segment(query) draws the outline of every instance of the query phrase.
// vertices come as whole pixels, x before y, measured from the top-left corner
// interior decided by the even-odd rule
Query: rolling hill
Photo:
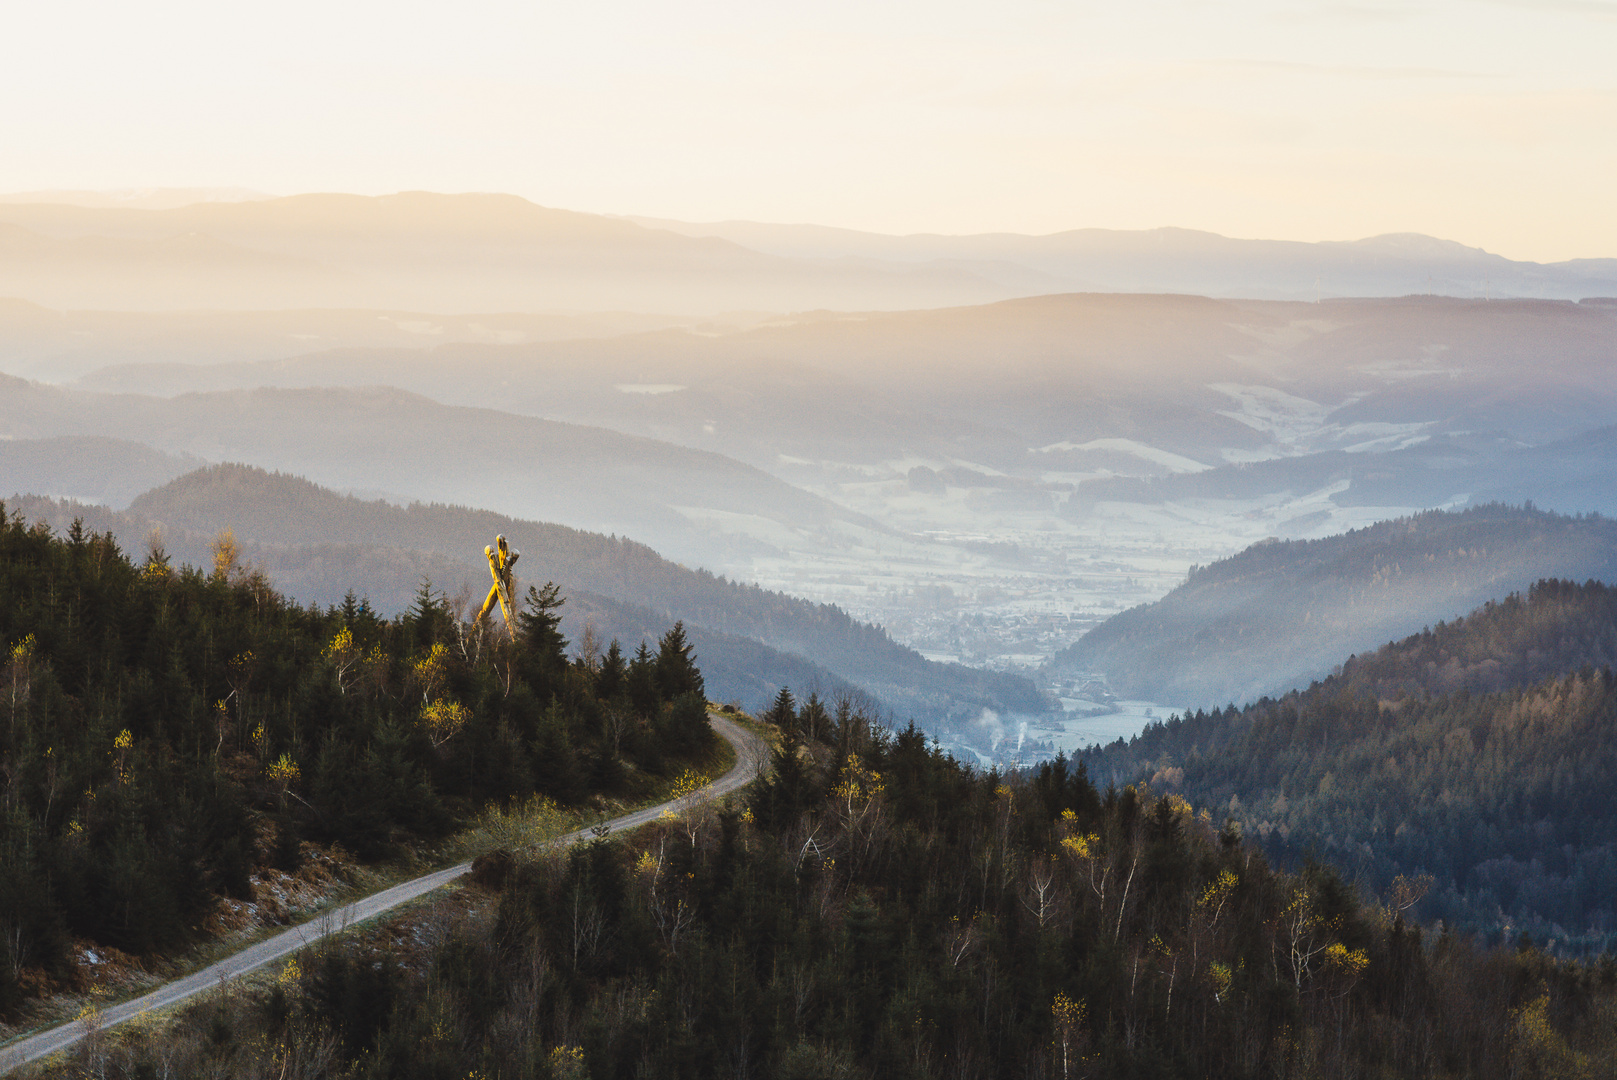
[[[126,507],[137,495],[206,464],[196,456],[168,454],[138,443],[96,435],[81,435],[36,439],[0,439],[0,491],[30,493],[119,508]]]
[[[1617,581],[1617,521],[1490,505],[1459,512],[1429,512],[1320,540],[1260,543],[1230,558],[1193,570],[1188,580],[1157,602],[1125,611],[1106,621],[1051,659],[1050,671],[1100,673],[1120,696],[1187,702],[1202,707],[1246,702],[1292,689],[1327,676],[1343,659],[1464,613],[1492,599],[1523,589],[1540,578]]]
[[[1617,811],[1609,794],[1609,778],[1617,763],[1617,677],[1617,591],[1601,583],[1543,580],[1466,614],[1342,663],[1339,673],[1303,690],[1245,707],[1194,713],[1150,726],[1138,737],[1081,755],[1092,777],[1122,783],[1139,777],[1232,820],[1281,862],[1327,858],[1379,894],[1403,877],[1431,876],[1432,890],[1416,913],[1458,929],[1484,931],[1492,943],[1521,932],[1559,951],[1597,954],[1611,949],[1617,889]]]
[[[243,461],[298,473],[339,489],[395,493],[400,499],[500,506],[505,512],[562,521],[581,528],[639,536],[677,559],[711,563],[731,545],[754,550],[798,536],[882,533],[874,522],[714,451],[686,448],[613,431],[464,406],[446,406],[404,391],[385,388],[235,391],[166,397],[90,393],[10,380],[0,383],[0,428],[13,439],[95,435],[141,443],[167,453]]]

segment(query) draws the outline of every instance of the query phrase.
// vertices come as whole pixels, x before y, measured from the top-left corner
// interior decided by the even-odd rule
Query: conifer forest
[[[303,840],[338,846],[362,860],[377,860],[441,837],[483,806],[543,797],[566,807],[597,793],[631,794],[710,749],[701,680],[680,627],[627,657],[614,642],[593,670],[569,661],[557,626],[562,599],[553,587],[528,588],[514,638],[455,620],[442,596],[424,582],[414,607],[398,619],[380,620],[361,600],[323,611],[291,604],[239,561],[230,536],[220,537],[211,569],[173,566],[159,547],[135,562],[107,536],[74,527],[60,538],[13,515],[0,523],[0,636],[6,640],[3,735],[0,739],[0,1013],[16,1009],[24,997],[72,981],[67,947],[74,938],[140,956],[196,945],[219,899],[251,897],[251,873],[262,864],[295,870]]]

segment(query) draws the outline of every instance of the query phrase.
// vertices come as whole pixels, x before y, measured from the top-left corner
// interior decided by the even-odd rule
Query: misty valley
[[[604,313],[418,314],[325,310],[171,311],[114,275],[103,283],[131,312],[50,310],[45,285],[0,311],[4,359],[13,372],[55,374],[5,386],[7,489],[123,511],[142,494],[207,463],[248,463],[368,500],[462,506],[634,539],[682,565],[837,608],[936,663],[999,672],[1033,686],[1041,708],[1012,699],[883,700],[983,761],[1023,762],[1175,712],[1303,686],[1352,654],[1579,566],[1551,555],[1483,573],[1493,589],[1441,590],[1321,636],[1312,666],[1283,672],[1248,671],[1250,687],[1184,692],[1105,686],[1117,673],[1058,660],[1090,629],[1179,587],[1191,566],[1207,566],[1267,541],[1323,540],[1430,510],[1530,503],[1571,515],[1612,511],[1608,476],[1617,400],[1606,369],[1617,332],[1617,305],[1597,299],[1351,298],[1308,302],[1089,292],[910,310],[708,313],[694,300],[687,316]],[[16,225],[67,238],[97,231],[132,239],[195,222],[234,242],[306,257],[366,280],[376,299],[427,299],[438,312],[469,303],[445,281],[398,281],[381,254],[448,247],[471,264],[497,242],[536,282],[580,264],[591,243],[631,260],[635,244],[656,251],[662,277],[637,278],[648,305],[674,302],[652,288],[712,254],[674,231],[484,199],[420,195],[359,202],[318,197],[146,213],[12,206]],[[1458,251],[1409,244],[1371,263],[1384,277],[1341,282],[1366,291],[1451,264]],[[828,266],[771,248],[774,286],[794,305],[825,299],[796,274]],[[354,582],[385,610],[398,611],[410,582]],[[220,504],[199,531],[234,526],[247,541],[287,542],[243,529],[240,510]],[[297,302],[291,282],[252,275],[260,304]],[[1169,274],[1180,262],[1171,243],[1129,272]],[[187,263],[140,275],[145,287],[183,287]],[[368,228],[333,245],[326,222],[358,213]],[[1301,245],[1291,254],[1328,270],[1341,253]],[[292,595],[329,604],[337,595],[308,590],[280,573]],[[1113,699],[1145,702],[1104,722],[1098,716]],[[118,532],[135,547],[161,515]],[[434,579],[451,594],[476,567]],[[1094,254],[1086,272],[1123,273]],[[768,692],[755,685],[741,702],[757,706]]]

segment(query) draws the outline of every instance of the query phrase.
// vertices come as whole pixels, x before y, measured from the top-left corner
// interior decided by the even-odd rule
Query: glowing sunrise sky
[[[8,4],[0,78],[0,190],[231,186],[274,192],[509,191],[553,207],[698,220],[806,221],[886,232],[1056,231],[1067,228],[1185,226],[1236,236],[1320,240],[1417,230],[1537,261],[1617,254],[1617,1],[1336,4],[1233,2],[760,3],[309,1]]]

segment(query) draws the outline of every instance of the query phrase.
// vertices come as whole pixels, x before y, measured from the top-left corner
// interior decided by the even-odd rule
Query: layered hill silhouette
[[[1460,512],[1429,512],[1320,540],[1263,543],[1191,573],[1189,579],[1159,601],[1115,615],[1051,659],[1052,671],[1100,673],[1119,695],[1213,707],[1281,693],[1325,677],[1348,657],[1470,611],[1487,601],[1525,588],[1540,578],[1617,581],[1617,522],[1599,517],[1576,517],[1490,504]]]
[[[695,238],[598,215],[542,207],[510,195],[410,192],[378,197],[320,193],[249,202],[207,202],[166,210],[0,202],[0,294],[60,307],[126,310],[373,308],[438,312],[624,310],[680,313],[868,306],[902,307],[979,301],[1007,295],[1002,287],[965,269],[893,263],[790,259],[755,252],[724,240]]]
[[[603,426],[724,452],[795,482],[833,482],[840,466],[894,470],[893,462],[973,465],[983,478],[1002,473],[1066,498],[1079,513],[1099,501],[1231,497],[1351,483],[1334,497],[1342,504],[1424,507],[1485,490],[1486,475],[1454,468],[1470,461],[1492,469],[1499,452],[1617,423],[1617,393],[1607,373],[1617,343],[1617,305],[1547,301],[1482,302],[1425,297],[1299,304],[1177,296],[1069,294],[931,311],[808,314],[722,333],[671,328],[605,338],[498,345],[454,341],[432,349],[350,349],[236,364],[138,364],[109,367],[82,380],[85,388],[166,394],[231,388],[395,385],[448,403],[483,403],[497,384],[501,409]],[[1117,479],[1163,478],[1158,488],[1131,487]]]
[[[1171,227],[1146,230],[1077,229],[1052,234],[888,235],[811,225],[787,225],[742,221],[698,223],[632,216],[639,223],[689,236],[725,239],[760,252],[802,258],[856,258],[969,266],[1015,287],[1041,278],[1053,287],[1039,291],[1088,290],[1185,293],[1218,297],[1316,299],[1322,296],[1391,296],[1417,294],[1520,296],[1576,298],[1617,293],[1617,259],[1581,259],[1549,264],[1511,260],[1470,246],[1419,234],[1389,234],[1353,241],[1299,242],[1231,238],[1203,231]]]
[[[836,229],[737,222],[704,225],[606,216],[542,207],[512,195],[406,192],[377,197],[337,194],[171,205],[163,200],[107,205],[65,194],[62,202],[0,200],[0,294],[60,307],[124,310],[371,308],[438,312],[628,310],[689,314],[727,311],[937,307],[1067,291],[1160,292],[1285,299],[1429,293],[1574,299],[1617,294],[1617,260],[1581,260],[1549,265],[1514,261],[1450,241],[1400,234],[1349,242],[1314,244],[1234,239],[1181,228],[1140,231],[1078,230],[1049,235],[885,236]]]
[[[392,388],[229,391],[164,398],[146,395],[88,393],[13,380],[0,381],[0,421],[13,438],[99,435],[141,443],[166,453],[244,461],[298,473],[339,489],[398,493],[402,500],[494,505],[511,512],[601,531],[639,536],[677,559],[708,563],[729,544],[756,551],[773,534],[882,532],[874,522],[724,455],[605,430],[487,409],[445,405]]]
[[[1210,561],[1263,537],[1322,537],[1431,508],[1529,500],[1560,511],[1617,513],[1617,390],[1608,375],[1617,340],[1617,305],[1417,298],[1291,303],[1154,295],[1068,294],[933,311],[804,314],[731,330],[668,327],[606,338],[332,350],[238,364],[139,364],[103,369],[77,384],[85,389],[170,395],[339,389],[361,395],[384,383],[451,405],[484,406],[492,395],[500,410],[606,428],[722,455],[862,514],[823,527],[761,499],[651,488],[679,517],[565,517],[577,503],[507,504],[528,494],[524,484],[480,492],[476,475],[425,491],[408,485],[443,474],[458,451],[395,470],[386,456],[364,477],[346,463],[314,462],[297,446],[285,460],[233,436],[228,454],[192,441],[159,446],[295,470],[335,487],[475,502],[642,539],[675,558],[840,598],[838,580],[876,580],[900,542],[992,534],[1010,543],[942,552],[925,572],[984,566],[1024,589],[1105,588],[1145,544],[1164,543],[1186,563]],[[394,432],[414,428],[420,402],[401,396]],[[793,576],[797,552],[817,561],[813,585]],[[1422,624],[1415,621],[1349,647],[1371,646]],[[1485,598],[1479,592],[1430,617],[1448,617]],[[1134,529],[1115,550],[1085,543]],[[948,582],[960,596],[979,588],[965,575]],[[1222,695],[1266,688],[1219,686]],[[377,395],[376,425],[390,407]]]
[[[826,695],[858,688],[891,710],[936,724],[976,715],[983,707],[1037,712],[1044,705],[1028,679],[932,662],[833,606],[817,604],[680,567],[634,541],[457,506],[418,503],[403,507],[341,495],[301,479],[236,464],[197,470],[142,495],[123,513],[59,502],[12,498],[9,508],[62,527],[80,515],[88,528],[113,531],[127,549],[142,550],[154,528],[174,557],[201,565],[217,532],[228,527],[247,544],[248,555],[283,592],[306,603],[338,604],[350,588],[360,592],[383,614],[407,609],[426,577],[466,605],[480,602],[488,579],[481,548],[500,533],[523,553],[518,578],[530,582],[556,581],[570,599],[563,616],[576,642],[589,622],[603,643],[615,635],[631,647],[682,619],[690,630],[715,696],[759,705],[781,685],[819,686]]]

